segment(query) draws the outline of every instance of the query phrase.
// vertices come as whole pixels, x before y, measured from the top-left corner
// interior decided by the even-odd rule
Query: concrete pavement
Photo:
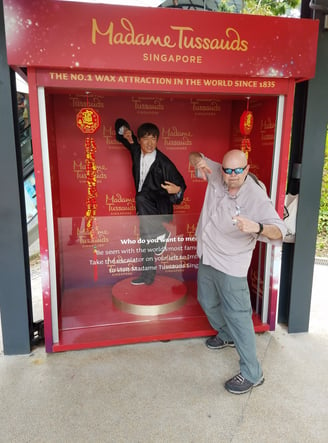
[[[326,265],[315,265],[310,326],[309,334],[288,334],[285,327],[278,326],[276,331],[257,335],[258,354],[264,370],[265,383],[251,392],[240,396],[232,395],[225,391],[222,383],[238,371],[238,359],[235,349],[229,348],[219,351],[211,351],[206,348],[202,338],[140,344],[53,354],[46,354],[43,347],[36,347],[29,356],[0,356],[0,442],[53,442],[192,443],[258,442],[311,443],[328,442],[328,384],[325,377],[328,364],[328,323],[326,318],[328,273]],[[41,293],[40,276],[36,265],[31,275],[33,293]],[[38,320],[40,304],[33,296],[34,319]]]

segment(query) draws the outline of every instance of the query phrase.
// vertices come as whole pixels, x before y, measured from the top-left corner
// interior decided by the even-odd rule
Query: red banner
[[[260,16],[155,8],[123,7],[109,5],[62,2],[51,0],[4,0],[5,21],[8,61],[10,65],[67,68],[74,70],[79,69],[112,70],[155,72],[200,73],[269,78],[310,78],[314,76],[317,45],[318,21]]]

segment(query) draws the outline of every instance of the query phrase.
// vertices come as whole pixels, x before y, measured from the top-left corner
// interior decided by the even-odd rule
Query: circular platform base
[[[143,285],[135,286],[131,284],[132,278],[125,279],[115,284],[112,289],[113,304],[120,310],[136,315],[151,316],[163,315],[176,310],[185,304],[187,297],[187,288],[185,284],[178,280],[170,277],[162,276],[156,276],[154,283],[151,285]]]

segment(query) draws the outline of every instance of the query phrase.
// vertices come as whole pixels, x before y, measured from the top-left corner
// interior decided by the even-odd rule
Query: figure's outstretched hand
[[[129,123],[124,119],[122,118],[118,118],[115,122],[115,128],[116,134],[122,137],[127,140],[130,144],[134,144],[133,143],[132,131],[131,131]]]
[[[198,170],[201,176],[204,180],[207,180],[207,175],[212,173],[212,171],[209,167],[207,163],[204,158],[200,157],[199,158],[194,160],[192,164],[193,164],[194,168]]]
[[[166,190],[169,194],[177,194],[180,190],[181,188],[173,183],[168,181],[165,181],[164,184],[161,184],[161,187]]]
[[[133,144],[132,132],[129,128],[125,127],[124,128],[123,133],[123,137],[131,144]]]

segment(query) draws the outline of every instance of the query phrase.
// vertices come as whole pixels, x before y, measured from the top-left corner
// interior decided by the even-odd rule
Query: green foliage
[[[287,15],[293,9],[298,7],[301,1],[302,0],[240,0],[240,2],[235,2],[231,0],[221,0],[218,5],[218,12],[241,13],[247,14],[260,15],[276,16]]]
[[[243,6],[242,13],[248,14],[265,15],[277,16],[286,15],[290,9],[296,8],[300,4],[300,0],[243,0]]]
[[[221,0],[221,1],[218,6],[218,12],[227,12],[231,13],[238,12],[236,7],[235,4],[230,4],[229,0]]]
[[[325,152],[325,157],[323,175],[321,194],[320,205],[318,225],[318,235],[326,237],[328,236],[328,125],[327,127],[326,143]]]

